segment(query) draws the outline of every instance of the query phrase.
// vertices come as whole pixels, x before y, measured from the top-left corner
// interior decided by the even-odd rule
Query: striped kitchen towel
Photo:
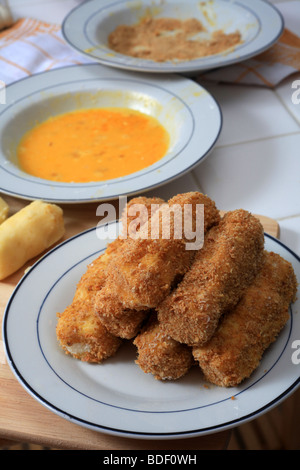
[[[10,27],[0,31],[0,80],[7,85],[12,82],[31,75],[40,72],[63,66],[91,62],[91,60],[86,60],[85,57],[73,50],[65,41],[62,36],[60,25],[50,24],[30,18],[24,18],[17,21]]]
[[[275,87],[285,78],[296,72],[300,72],[300,37],[287,29],[285,29],[278,42],[268,50],[252,58],[230,66],[203,74],[199,78],[199,80],[203,79],[222,82],[241,84],[260,85],[270,87]]]
[[[270,87],[274,87],[280,83],[283,79],[292,75],[300,71],[300,0],[293,0],[279,3],[276,3],[276,7],[280,10],[284,20],[285,28],[280,38],[274,45],[264,52],[252,58],[239,63],[202,74],[199,78],[222,82],[255,85],[260,85]]]

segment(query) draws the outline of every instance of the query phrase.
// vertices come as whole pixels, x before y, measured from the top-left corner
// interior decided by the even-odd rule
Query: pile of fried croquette
[[[292,265],[278,254],[266,251],[264,244],[264,231],[259,219],[246,210],[240,209],[226,212],[222,217],[214,201],[200,192],[189,192],[177,195],[166,202],[159,198],[136,197],[129,201],[122,216],[123,234],[108,245],[106,251],[90,264],[77,285],[73,302],[58,317],[56,332],[58,341],[63,350],[78,360],[99,363],[116,354],[124,341],[131,341],[136,347],[136,363],[145,373],[152,374],[155,379],[166,381],[176,380],[186,375],[191,368],[198,367],[204,379],[213,384],[223,387],[235,387],[251,375],[259,365],[265,351],[277,338],[289,319],[289,306],[296,300],[297,281]],[[171,220],[169,238],[164,237],[161,228],[163,211],[175,208],[184,208],[187,203],[191,209],[189,213],[191,227],[196,227],[197,207],[203,207],[204,218],[201,228],[205,234],[201,248],[187,249],[188,238],[176,236],[175,217]],[[131,211],[135,204],[145,206],[147,216],[139,219],[139,226],[135,226],[135,237],[128,233],[136,215],[132,216]],[[179,211],[176,217],[183,217],[184,211]],[[155,238],[150,236],[154,228]]]

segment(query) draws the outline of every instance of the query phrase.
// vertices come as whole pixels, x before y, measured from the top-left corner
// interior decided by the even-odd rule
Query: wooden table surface
[[[0,439],[6,439],[15,441],[33,443],[57,449],[108,450],[201,450],[220,450],[225,449],[229,439],[230,431],[224,431],[195,438],[176,440],[153,440],[133,439],[113,436],[90,430],[61,418],[35,400],[19,383],[6,362],[2,341],[0,338]],[[99,203],[71,205],[59,205],[63,208],[66,231],[64,240],[86,229],[96,226],[99,221],[96,211]],[[16,285],[27,267],[33,264],[35,260],[31,260],[28,264],[11,276],[0,282],[0,313],[1,323],[6,304]],[[265,231],[275,237],[279,236],[279,228],[277,223],[268,217],[258,216],[263,224]],[[24,207],[28,202],[6,196],[2,196],[10,206],[10,215]]]

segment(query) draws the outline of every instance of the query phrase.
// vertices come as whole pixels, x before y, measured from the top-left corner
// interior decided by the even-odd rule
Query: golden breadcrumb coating
[[[119,301],[117,293],[109,291],[109,290],[105,288],[98,292],[95,298],[94,305],[95,314],[96,314],[101,322],[106,328],[108,331],[117,336],[124,339],[133,339],[138,333],[143,323],[149,315],[150,311],[149,309],[141,310],[137,310],[124,308],[123,304]]]
[[[56,329],[57,338],[64,352],[73,356],[73,357],[82,361],[100,363],[109,357],[113,356],[120,347],[122,340],[109,333],[94,313],[89,302],[81,301],[75,301],[67,307],[59,318]]]
[[[120,301],[118,293],[115,288],[111,288],[111,284],[107,281],[107,288],[99,289],[94,301],[94,310],[99,319],[109,332],[123,339],[132,339],[139,331],[143,323],[149,315],[149,309],[144,309],[138,310],[124,307]],[[149,198],[141,196],[131,199],[127,204],[122,216],[123,232],[129,237],[134,236],[151,217],[151,215],[165,202],[160,198]],[[138,210],[140,205],[147,210],[137,214],[134,209]]]
[[[59,315],[56,330],[57,339],[63,350],[74,357],[83,361],[94,362],[99,363],[111,356],[114,355],[120,346],[122,341],[113,331],[108,330],[95,312],[95,295],[104,287],[107,277],[107,270],[108,262],[122,247],[124,240],[119,237],[108,245],[104,253],[88,265],[87,269],[77,284],[75,294],[72,303]],[[130,222],[135,219],[135,215],[131,216],[128,212],[129,207],[133,204],[145,204],[148,208],[152,204],[164,203],[160,198],[152,198],[138,197],[131,200],[126,206],[122,215],[123,221],[127,218],[128,227],[130,227]],[[127,323],[123,330],[127,332],[134,327],[138,330],[136,320],[136,316],[134,311],[134,320],[130,318],[130,312],[126,311],[125,319]]]
[[[58,320],[56,328],[56,333],[57,339],[63,350],[77,359],[84,361],[99,363],[111,356],[118,350],[121,344],[122,340],[109,331],[101,322],[98,315],[95,314],[94,307],[95,297],[96,293],[102,289],[105,284],[107,273],[107,265],[109,260],[122,246],[124,240],[119,237],[108,245],[104,253],[88,265],[87,269],[77,284],[75,294],[72,302],[63,312],[58,314]],[[126,220],[129,226],[134,217],[131,217],[128,213],[128,209],[131,204],[147,204],[156,203],[163,200],[156,198],[147,199],[142,197],[133,199],[126,206],[122,215],[123,220],[128,217]]]
[[[156,314],[153,313],[147,323],[139,334],[132,343],[137,347],[138,356],[136,362],[145,373],[151,373],[157,380],[174,380],[178,379],[186,374],[194,363],[191,349],[186,346],[175,341],[166,334],[157,320]]]
[[[207,380],[219,386],[230,387],[235,386],[251,375],[254,370],[258,367],[264,352],[277,337],[289,318],[289,305],[296,300],[297,282],[292,265],[277,254],[266,252],[263,267],[236,307],[224,315],[212,339],[203,346],[193,348],[193,355],[198,362]]]
[[[161,219],[161,212],[157,211],[146,226],[141,227],[138,238],[125,240],[122,248],[109,264],[110,274],[104,289],[112,292],[117,292],[118,298],[125,308],[139,309],[150,308],[155,308],[162,299],[167,296],[174,285],[188,270],[194,257],[195,251],[186,249],[186,241],[184,237],[174,238],[174,231],[175,223],[171,216],[170,238],[159,237],[155,239],[151,238],[151,231],[153,227],[157,228]],[[220,217],[214,202],[199,192],[192,192],[173,197],[168,202],[169,208],[174,206],[183,208],[185,204],[190,204],[193,209],[192,221],[195,217],[196,204],[204,204],[204,226],[205,230],[218,222]]]
[[[97,291],[103,287],[105,280],[105,270],[108,253],[100,256],[88,266],[87,270],[81,278],[77,286],[72,303],[60,314],[58,314],[58,320],[56,328],[56,333],[59,343],[64,351],[74,357],[83,361],[99,363],[116,353],[121,344],[121,339],[114,336],[104,327],[94,312],[94,299]],[[108,250],[114,252],[120,244],[117,239]]]
[[[149,219],[154,212],[161,206],[166,202],[163,199],[158,197],[149,197],[139,196],[131,199],[127,204],[125,208],[121,217],[122,227],[121,239],[125,235],[129,237],[135,235],[140,229]],[[139,213],[139,206],[142,207]],[[146,210],[141,210],[144,208]]]
[[[221,315],[234,306],[238,302],[246,288],[250,285],[262,265],[264,245],[264,235],[263,228],[259,220],[248,212],[243,210],[227,212],[218,225],[210,229],[206,236],[203,248],[197,252],[194,262],[182,281],[177,287],[158,307],[158,318],[167,333],[175,340],[192,346],[204,344],[211,338],[218,324]]]
[[[72,303],[59,315],[56,330],[58,342],[65,352],[82,361],[100,363],[117,352],[124,339],[132,340],[137,349],[136,364],[146,373],[150,373],[158,380],[176,380],[185,375],[193,365],[198,364],[207,380],[217,385],[225,387],[235,386],[251,375],[258,365],[264,352],[277,337],[289,318],[289,305],[296,299],[297,281],[291,264],[276,254],[265,251],[263,227],[256,217],[242,209],[229,212],[222,218],[213,200],[198,192],[190,192],[176,195],[166,203],[160,198],[137,197],[130,200],[122,213],[122,231],[119,237],[107,246],[106,250],[88,266],[78,283]],[[178,221],[184,223],[182,209],[188,205],[193,209],[188,221],[192,222],[192,232],[199,231],[196,209],[199,204],[204,205],[204,217],[201,236],[205,235],[203,247],[188,249],[188,242],[192,242],[185,232],[177,236],[176,225]],[[169,239],[163,236],[165,225],[164,217],[170,210],[176,213],[171,219]]]
[[[117,239],[111,243],[107,246],[106,251],[88,265],[86,272],[82,276],[77,285],[73,301],[81,300],[84,301],[89,301],[91,295],[95,295],[95,293],[102,289],[105,283],[106,277],[106,269],[109,258],[117,249],[119,249],[123,241],[119,239]]]

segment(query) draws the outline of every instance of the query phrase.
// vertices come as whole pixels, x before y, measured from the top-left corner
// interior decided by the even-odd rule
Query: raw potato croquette
[[[3,222],[0,226],[0,280],[4,279],[18,270],[28,261],[38,255],[58,241],[64,234],[64,227],[63,212],[61,208],[55,205],[38,200],[33,202]]]

